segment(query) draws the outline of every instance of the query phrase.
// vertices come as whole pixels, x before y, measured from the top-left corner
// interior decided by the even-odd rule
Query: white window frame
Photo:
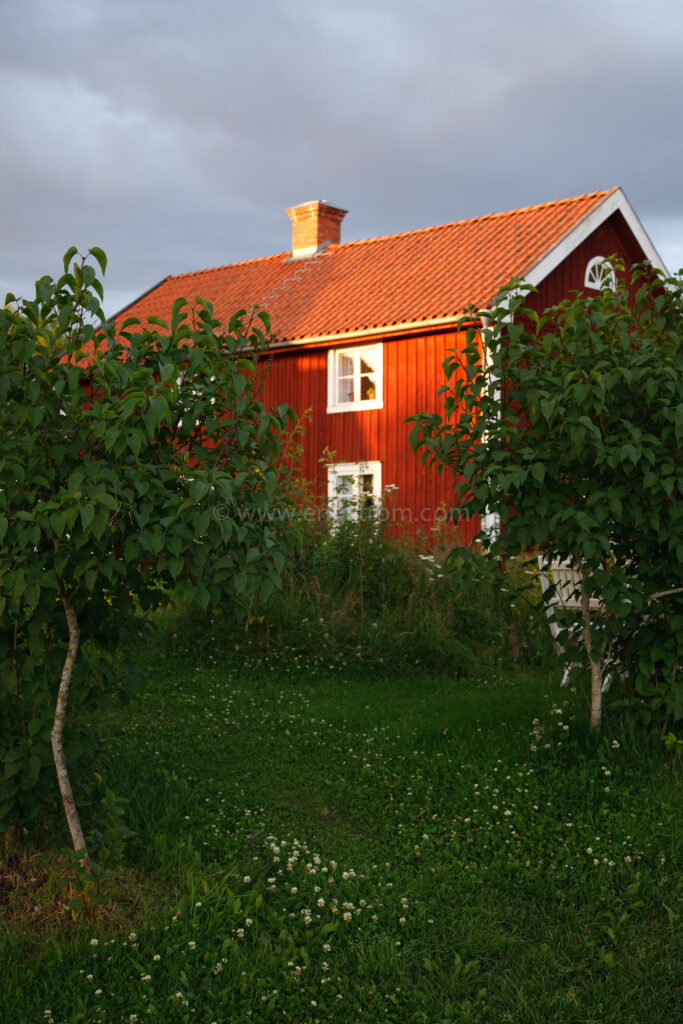
[[[332,414],[353,411],[379,409],[383,407],[383,347],[381,342],[376,344],[353,347],[335,348],[328,350],[328,393],[327,412]],[[360,362],[362,355],[372,353],[376,369],[375,398],[362,400],[358,398],[345,402],[338,402],[338,383],[339,379],[338,370],[340,356],[350,357],[354,363],[354,392],[358,395],[360,387]]]
[[[360,506],[361,493],[359,486],[360,477],[366,475],[372,475],[372,496],[374,500],[374,508],[379,509],[382,498],[382,464],[379,460],[330,464],[327,468],[328,498],[328,507],[334,519],[355,516]],[[341,498],[338,481],[340,477],[353,477],[352,495]],[[350,502],[348,506],[344,507],[344,501]]]
[[[596,256],[590,259],[586,267],[584,282],[584,286],[593,290],[600,291],[608,288],[612,290],[616,289],[616,278],[613,266],[607,258],[600,256]]]

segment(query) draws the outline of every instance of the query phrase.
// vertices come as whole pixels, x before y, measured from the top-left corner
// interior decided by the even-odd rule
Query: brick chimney
[[[292,222],[292,257],[296,259],[310,256],[320,251],[329,244],[338,244],[340,240],[340,225],[347,211],[330,205],[321,200],[314,200],[286,210]]]

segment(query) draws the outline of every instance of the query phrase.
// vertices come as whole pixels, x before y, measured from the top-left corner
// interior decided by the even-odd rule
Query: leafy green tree
[[[64,274],[56,282],[47,276],[37,283],[35,300],[19,302],[9,295],[0,318],[0,829],[32,820],[55,805],[53,761],[75,852],[88,856],[67,765],[77,770],[93,751],[92,729],[82,722],[83,711],[95,712],[109,693],[129,697],[142,683],[136,662],[139,616],[162,605],[166,587],[196,598],[204,608],[269,592],[279,585],[289,539],[281,518],[282,488],[276,464],[290,409],[267,410],[259,399],[259,358],[267,346],[268,318],[263,312],[248,320],[243,310],[222,326],[208,302],[176,300],[169,325],[158,319],[146,327],[132,318],[117,326],[105,322],[101,307],[103,289],[94,265],[72,248],[64,258]],[[89,250],[104,274],[107,259],[100,249]]]
[[[512,285],[490,317],[483,348],[476,330],[470,327],[464,356],[452,355],[445,362],[444,415],[423,413],[416,416],[410,439],[423,458],[454,474],[455,492],[474,514],[497,513],[502,526],[491,545],[492,554],[504,556],[537,549],[550,559],[570,560],[581,579],[583,653],[591,670],[591,728],[598,730],[601,719],[602,664],[609,655],[633,691],[650,700],[652,709],[674,718],[683,716],[683,691],[677,672],[683,638],[683,519],[681,453],[683,434],[683,282],[678,278],[663,279],[647,265],[634,269],[628,283],[621,267],[615,289],[589,295],[577,294],[541,315],[526,306],[526,288]],[[590,614],[590,597],[599,598],[604,614],[596,621]],[[563,638],[568,658],[577,660],[576,646],[566,632]]]

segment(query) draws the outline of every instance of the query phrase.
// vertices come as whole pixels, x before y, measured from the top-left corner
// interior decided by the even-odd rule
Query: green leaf
[[[89,249],[89,253],[96,259],[100,267],[102,274],[106,274],[107,262],[107,258],[105,252],[100,248],[96,246]]]
[[[95,514],[95,510],[93,504],[82,504],[79,509],[80,518],[83,528],[87,530],[94,518]]]
[[[75,246],[73,246],[68,249],[63,258],[64,273],[68,273],[71,261],[78,253],[78,248]]]
[[[58,512],[52,512],[49,517],[49,522],[52,529],[60,538],[63,533],[65,526],[64,516]]]
[[[169,419],[169,408],[168,403],[165,397],[157,394],[150,399],[148,411],[145,415],[145,425],[151,437],[164,419]]]

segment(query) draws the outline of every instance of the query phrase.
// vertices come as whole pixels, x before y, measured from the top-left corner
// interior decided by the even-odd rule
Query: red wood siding
[[[442,405],[436,393],[445,380],[442,365],[450,349],[463,349],[464,333],[442,332],[418,336],[395,337],[383,340],[383,409],[327,414],[327,347],[311,347],[274,351],[267,371],[265,397],[268,404],[289,403],[305,423],[301,476],[316,483],[319,494],[326,494],[327,473],[324,461],[326,451],[332,452],[331,462],[381,461],[382,467],[382,486],[395,485],[398,489],[390,497],[391,516],[395,522],[409,523],[414,531],[430,533],[435,523],[443,522],[444,509],[450,509],[454,503],[452,478],[448,473],[439,475],[434,468],[424,467],[409,445],[410,424],[404,423],[407,417],[419,411],[441,411]],[[470,543],[479,523],[461,520],[459,536],[462,543]],[[344,348],[378,340],[369,337]]]

